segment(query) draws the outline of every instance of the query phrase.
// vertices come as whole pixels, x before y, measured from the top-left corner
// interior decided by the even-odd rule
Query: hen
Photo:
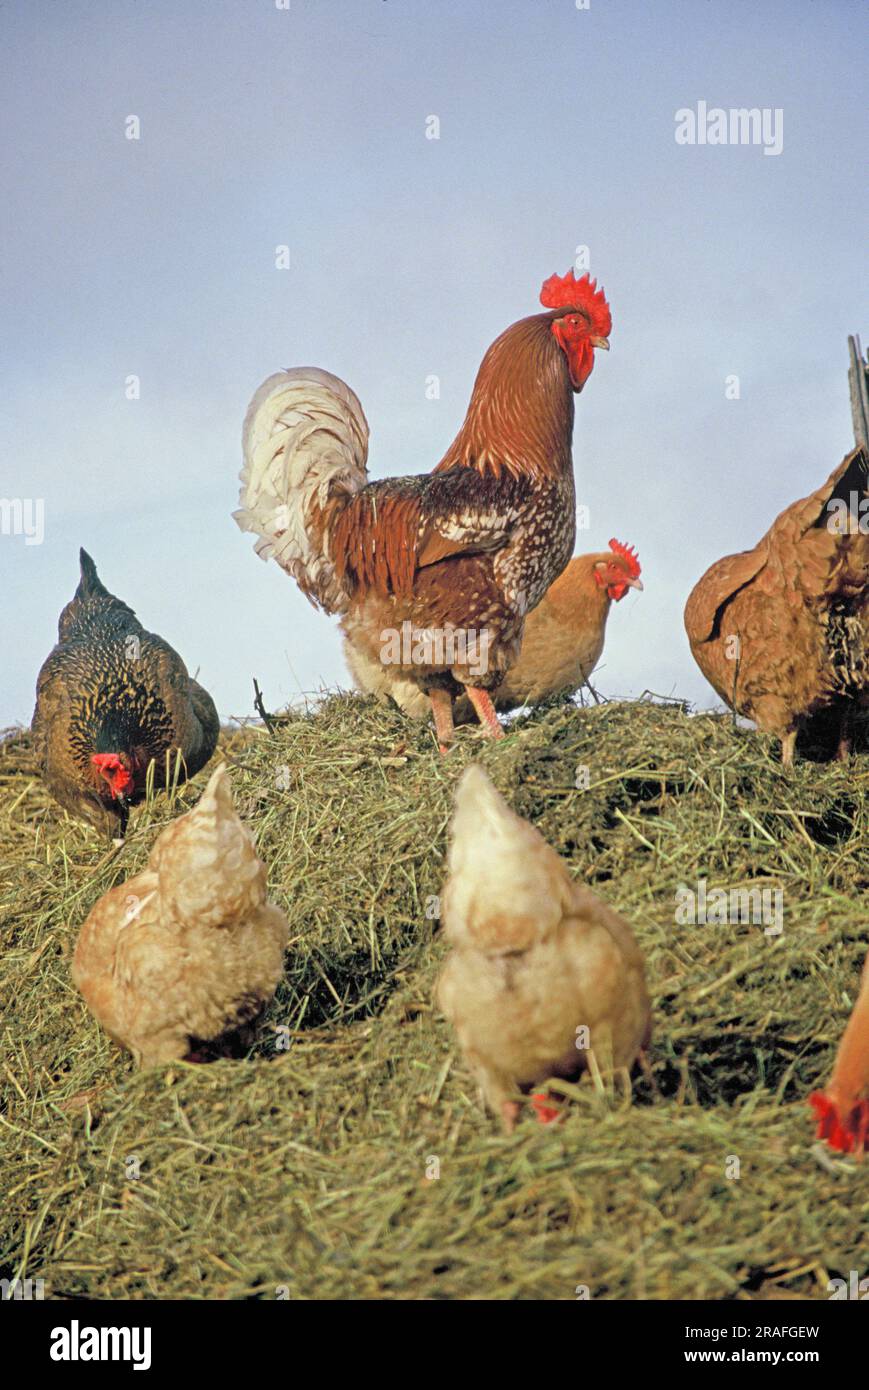
[[[431,474],[369,482],[366,469],[368,425],[356,395],[339,378],[310,367],[273,374],[255,393],[243,431],[245,463],[236,523],[260,536],[255,548],[263,558],[273,556],[314,604],[341,616],[344,635],[367,662],[387,663],[429,697],[442,749],[452,738],[452,697],[465,690],[487,734],[502,733],[490,697],[518,656],[525,619],[570,559],[575,533],[575,497],[571,451],[575,392],[581,391],[593,367],[595,348],[607,348],[612,318],[604,295],[586,275],[577,280],[572,272],[546,280],[540,296],[548,311],[514,323],[489,348],[480,367],[464,423],[448,452]]]
[[[212,1042],[250,1026],[273,994],[282,973],[288,926],[283,912],[266,901],[266,872],[249,834],[235,813],[226,766],[218,766],[195,808],[166,825],[153,846],[145,870],[110,890],[96,903],[83,926],[74,955],[72,975],[97,1021],[145,1067],[187,1057],[199,1042]]]
[[[600,1071],[629,1068],[650,1037],[650,1006],[642,957],[629,926],[584,886],[572,880],[563,862],[534,827],[513,813],[479,766],[470,766],[463,775],[456,794],[442,911],[446,935],[454,947],[438,983],[438,1003],[454,1026],[466,1058],[478,1080],[483,1098],[510,1133],[518,1114],[517,1090],[526,1091],[551,1077],[576,1078],[587,1065],[590,1051]]]
[[[783,764],[791,765],[798,732],[815,713],[831,709],[839,722],[839,757],[846,757],[850,749],[853,715],[869,698],[869,498],[867,453],[860,447],[851,452],[815,492],[785,509],[755,548],[717,561],[696,584],[685,607],[685,625],[693,654],[705,677],[729,706],[781,740]]]
[[[573,693],[586,683],[602,656],[607,619],[612,602],[619,602],[630,589],[643,590],[639,560],[634,550],[613,539],[609,551],[574,557],[526,620],[519,657],[493,695],[497,710],[508,710],[557,695]],[[379,661],[371,662],[345,638],[345,658],[358,689],[384,700],[390,696],[408,716],[423,718],[428,714],[428,702],[419,687]],[[455,706],[456,723],[469,717],[461,698]]]
[[[124,834],[130,807],[144,799],[148,769],[153,761],[155,786],[162,786],[180,754],[182,776],[192,776],[210,760],[219,737],[219,720],[212,698],[189,674],[181,658],[163,639],[144,630],[132,610],[102,585],[91,557],[83,549],[80,553],[81,578],[74,597],[60,615],[58,642],[39,673],[32,729],[44,780],[53,796],[65,809],[111,835]]]
[[[831,1080],[824,1091],[813,1093],[810,1099],[818,1120],[817,1137],[827,1140],[830,1147],[846,1153],[853,1152],[861,1153],[869,1148],[869,954],[863,968],[859,995],[840,1043]]]

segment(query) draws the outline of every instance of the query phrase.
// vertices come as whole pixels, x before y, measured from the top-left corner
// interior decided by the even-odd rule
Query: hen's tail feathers
[[[257,855],[252,839],[234,809],[227,767],[222,763],[212,775],[197,805],[190,811],[169,824],[157,839],[149,859],[150,868],[158,874],[163,902],[172,918],[183,926],[227,927],[244,920],[266,901],[266,869]]]
[[[852,533],[860,531],[859,523],[862,514],[854,504],[864,503],[869,495],[869,447],[859,446],[843,459],[842,463],[828,481],[827,515],[824,520],[829,521],[830,504],[836,502],[844,504],[844,508],[848,513],[848,524],[841,529]]]
[[[318,368],[304,367],[276,373],[264,382],[251,401],[243,427],[244,466],[241,472],[240,507],[232,514],[240,528],[258,535],[254,550],[264,559],[272,557],[295,581],[313,604],[335,614],[347,609],[347,588],[335,570],[329,546],[329,522],[367,482],[368,423],[355,393],[339,378]]]
[[[864,965],[860,993],[840,1043],[831,1080],[825,1091],[813,1093],[809,1098],[818,1122],[818,1138],[826,1139],[830,1147],[846,1153],[861,1153],[869,1148],[869,954]]]
[[[512,811],[479,765],[470,765],[463,774],[456,793],[448,860],[449,876],[444,897],[444,915],[447,934],[460,945],[468,945],[493,956],[524,950],[545,939],[555,928],[572,902],[572,882],[564,864],[535,828]]]
[[[83,600],[96,596],[108,596],[108,592],[100,581],[94,561],[84,549],[80,547],[80,579],[75,596],[76,599]]]

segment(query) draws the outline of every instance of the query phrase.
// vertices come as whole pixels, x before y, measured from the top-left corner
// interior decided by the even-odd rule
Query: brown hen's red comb
[[[608,337],[612,327],[611,312],[602,287],[596,290],[596,281],[591,279],[587,273],[577,279],[572,267],[563,277],[554,274],[545,281],[540,292],[540,302],[547,308],[572,307],[583,310],[590,316],[592,334],[601,337]]]
[[[612,538],[609,542],[610,548],[626,562],[631,578],[638,578],[641,572],[641,567],[636,549]]]

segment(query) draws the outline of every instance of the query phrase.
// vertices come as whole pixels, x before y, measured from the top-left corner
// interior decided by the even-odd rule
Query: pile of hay
[[[815,1144],[806,1094],[828,1075],[867,946],[869,758],[843,766],[802,762],[785,776],[773,741],[735,729],[729,720],[650,703],[552,707],[520,720],[498,745],[463,730],[453,753],[441,760],[429,730],[360,698],[337,696],[311,712],[224,739],[238,805],[268,865],[271,894],[289,913],[291,944],[286,978],[250,1059],[136,1072],[87,1013],[69,977],[76,930],[99,894],[141,866],[160,824],[194,801],[207,777],[135,814],[126,847],[113,851],[47,800],[23,735],[0,745],[0,1003],[2,1018],[0,1274],[45,1279],[45,1297],[272,1298],[573,1298],[579,1285],[594,1298],[692,1299],[785,1296],[828,1298],[827,1279],[865,1268],[869,1165],[829,1156]],[[582,878],[632,921],[646,958],[656,1018],[649,1076],[635,1082],[633,1100],[580,1086],[564,1123],[542,1127],[529,1115],[507,1139],[482,1111],[451,1032],[432,1006],[432,988],[444,951],[436,917],[452,788],[462,767],[478,758],[516,809],[536,824]],[[676,925],[675,893],[705,878],[710,889],[754,884],[784,891],[784,932],[774,937],[758,925]]]

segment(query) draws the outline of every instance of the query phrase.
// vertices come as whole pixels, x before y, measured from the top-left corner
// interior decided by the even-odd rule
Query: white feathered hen
[[[283,912],[266,900],[266,870],[234,809],[226,765],[222,764],[214,773],[195,808],[167,825],[153,845],[146,869],[99,898],[84,924],[74,954],[72,975],[97,1021],[145,1067],[186,1057],[197,1043],[214,1041],[248,1026],[264,1008],[281,978],[289,925]]]
[[[442,910],[446,934],[453,947],[438,984],[438,1002],[456,1030],[467,1061],[479,1082],[483,1099],[510,1133],[519,1112],[516,1091],[527,1091],[553,1077],[575,1079],[589,1064],[589,1051],[601,1072],[629,1068],[650,1037],[650,1007],[642,956],[628,924],[588,889],[572,880],[563,862],[533,826],[513,813],[481,768],[473,765],[465,771],[457,789]]]

